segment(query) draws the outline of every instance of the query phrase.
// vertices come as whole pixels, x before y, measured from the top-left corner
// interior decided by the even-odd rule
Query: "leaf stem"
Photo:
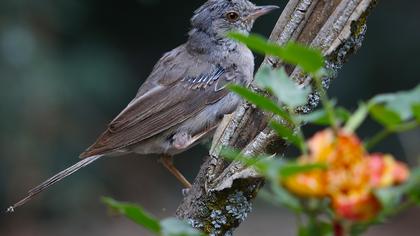
[[[325,90],[322,84],[322,82],[321,77],[317,75],[313,75],[313,77],[315,84],[316,89],[319,93],[320,97],[320,100],[323,106],[326,111],[331,125],[335,133],[337,133],[339,129],[338,126],[337,120],[333,105],[329,99]]]
[[[369,150],[375,146],[390,135],[394,133],[398,133],[407,131],[416,128],[418,124],[417,123],[416,121],[411,121],[406,123],[405,123],[391,127],[384,128],[384,129],[377,133],[371,138],[366,141],[364,147],[365,145],[366,150]]]
[[[301,143],[300,147],[302,154],[306,156],[307,154],[308,156],[308,149],[307,145],[305,141],[305,138],[300,125],[299,126],[295,120],[294,119],[294,124],[292,124],[296,127],[297,133],[297,134],[303,142]]]

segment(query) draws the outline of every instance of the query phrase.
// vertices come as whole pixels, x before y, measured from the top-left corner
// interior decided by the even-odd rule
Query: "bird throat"
[[[213,34],[201,29],[193,28],[189,33],[189,38],[187,44],[187,49],[192,53],[205,54],[228,53],[236,50],[238,44],[236,41],[225,36],[218,36],[217,34]]]

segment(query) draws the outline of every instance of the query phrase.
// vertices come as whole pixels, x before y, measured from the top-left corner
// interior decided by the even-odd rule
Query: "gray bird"
[[[100,135],[96,142],[80,155],[83,160],[57,174],[28,192],[28,196],[10,207],[7,211],[11,211],[27,202],[35,195],[41,192],[53,184],[70,175],[85,166],[104,156],[113,156],[126,153],[149,154],[162,154],[161,162],[185,187],[190,188],[190,184],[172,163],[172,156],[188,149],[200,142],[203,138],[210,137],[225,114],[232,113],[240,102],[240,98],[230,92],[225,88],[228,83],[245,84],[249,83],[253,77],[254,67],[254,56],[246,46],[227,37],[227,33],[233,31],[248,34],[257,18],[279,7],[276,6],[257,6],[247,0],[209,0],[195,11],[191,21],[192,28],[187,42],[167,53],[158,61],[150,75],[140,88],[136,96],[128,105],[108,126],[105,132]]]

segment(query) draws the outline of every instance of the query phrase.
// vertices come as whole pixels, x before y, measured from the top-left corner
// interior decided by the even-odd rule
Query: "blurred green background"
[[[106,125],[130,100],[155,63],[163,53],[186,41],[191,13],[204,1],[138,0],[115,1],[107,0],[1,0],[0,8],[0,208],[4,208],[22,197],[27,190],[62,169],[77,161],[78,154],[91,144]],[[20,236],[37,235],[148,235],[142,229],[125,219],[109,217],[99,199],[103,195],[122,200],[137,202],[159,217],[171,216],[182,198],[180,185],[153,157],[124,156],[104,159],[60,183],[11,215],[0,215],[0,235]],[[337,80],[332,83],[329,93],[347,107],[355,108],[358,101],[369,98],[376,94],[412,88],[419,83],[420,49],[420,1],[401,0],[397,1],[381,1],[369,19],[367,37],[362,48],[345,66]],[[253,212],[237,231],[237,235],[294,235],[294,217],[282,209],[274,208],[258,199]],[[420,132],[416,130],[389,139],[376,149],[389,152],[413,165],[418,163]],[[391,220],[389,224],[371,229],[368,235],[420,235],[418,224],[420,210],[411,210]],[[207,148],[201,146],[176,157],[176,163],[189,179],[194,179]],[[281,11],[277,11],[258,20],[253,31],[268,36]],[[275,4],[283,7],[287,1],[261,0],[256,4]],[[377,126],[368,124],[361,131],[362,136],[372,132]]]

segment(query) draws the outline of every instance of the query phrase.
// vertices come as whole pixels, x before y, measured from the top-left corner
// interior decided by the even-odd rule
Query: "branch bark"
[[[231,115],[225,118],[215,134],[209,155],[201,167],[193,185],[187,196],[183,199],[176,212],[178,218],[187,220],[194,227],[198,228],[211,235],[232,235],[233,231],[246,217],[251,210],[252,202],[264,181],[253,169],[243,167],[240,163],[234,162],[230,163],[224,160],[220,155],[221,148],[227,146],[243,150],[246,155],[252,155],[262,153],[283,153],[287,146],[284,141],[279,139],[272,130],[267,127],[267,122],[271,117],[248,103],[244,103]],[[277,22],[270,37],[271,41],[283,44],[290,40],[297,41],[321,49],[326,59],[326,68],[332,72],[330,78],[324,78],[324,86],[328,87],[330,80],[336,77],[338,72],[350,55],[360,47],[366,31],[366,18],[376,4],[377,0],[290,0]],[[276,68],[284,66],[293,79],[304,86],[311,86],[311,78],[303,74],[299,68],[284,64],[281,60],[271,57],[266,57],[263,63]],[[300,108],[300,112],[308,113],[318,104],[319,98],[315,92],[309,97],[307,106]],[[252,83],[251,88],[258,90]]]

